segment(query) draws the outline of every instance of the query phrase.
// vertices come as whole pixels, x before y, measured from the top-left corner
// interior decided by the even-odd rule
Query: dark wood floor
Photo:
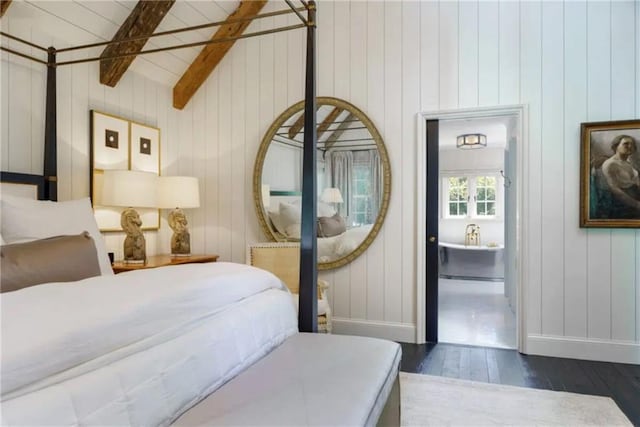
[[[510,385],[611,397],[634,425],[640,426],[640,366],[636,365],[523,355],[514,350],[509,350],[439,343],[418,345],[402,343],[402,353],[401,370],[405,372],[417,373]]]

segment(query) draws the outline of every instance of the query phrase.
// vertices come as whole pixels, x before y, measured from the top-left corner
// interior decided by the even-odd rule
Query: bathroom
[[[440,342],[502,348],[516,348],[516,309],[513,281],[513,272],[509,270],[511,245],[505,245],[506,224],[515,216],[511,208],[514,197],[510,169],[515,147],[509,147],[510,134],[515,133],[510,118],[494,117],[457,120],[444,120],[440,122],[439,139],[439,227],[438,233],[439,281],[438,333]]]

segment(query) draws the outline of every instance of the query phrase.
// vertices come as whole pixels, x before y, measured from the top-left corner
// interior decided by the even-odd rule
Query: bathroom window
[[[468,212],[469,193],[468,189],[469,180],[465,177],[448,177],[448,216],[453,217],[466,217]]]
[[[475,199],[476,215],[479,217],[494,217],[496,214],[496,176],[480,176],[475,178]]]
[[[499,193],[498,180],[497,175],[489,174],[482,175],[470,174],[459,176],[446,176],[442,179],[443,209],[442,215],[447,218],[494,218],[500,216],[496,213],[500,210],[501,196]]]

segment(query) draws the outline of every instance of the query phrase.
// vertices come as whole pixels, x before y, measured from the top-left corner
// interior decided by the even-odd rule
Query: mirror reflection
[[[355,106],[336,98],[320,97],[317,101],[317,127],[318,237],[318,260],[320,269],[334,268],[347,263],[362,253],[375,237],[381,226],[388,205],[390,182],[389,161],[382,139],[372,122]],[[299,241],[301,220],[302,152],[304,136],[303,127],[304,122],[303,103],[298,103],[287,110],[277,119],[266,134],[259,151],[254,174],[254,198],[260,222],[268,237],[277,241]]]

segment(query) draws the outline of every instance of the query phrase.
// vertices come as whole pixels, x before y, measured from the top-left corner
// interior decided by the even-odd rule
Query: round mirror
[[[318,243],[318,261],[320,270],[335,268],[347,264],[364,252],[377,235],[382,225],[389,204],[391,180],[389,159],[381,136],[369,118],[360,110],[346,101],[329,97],[317,97],[317,123]],[[301,212],[302,160],[304,133],[303,118],[304,102],[302,101],[289,108],[276,119],[264,137],[259,149],[254,170],[254,201],[259,221],[266,236],[274,241],[292,242],[300,239]]]

